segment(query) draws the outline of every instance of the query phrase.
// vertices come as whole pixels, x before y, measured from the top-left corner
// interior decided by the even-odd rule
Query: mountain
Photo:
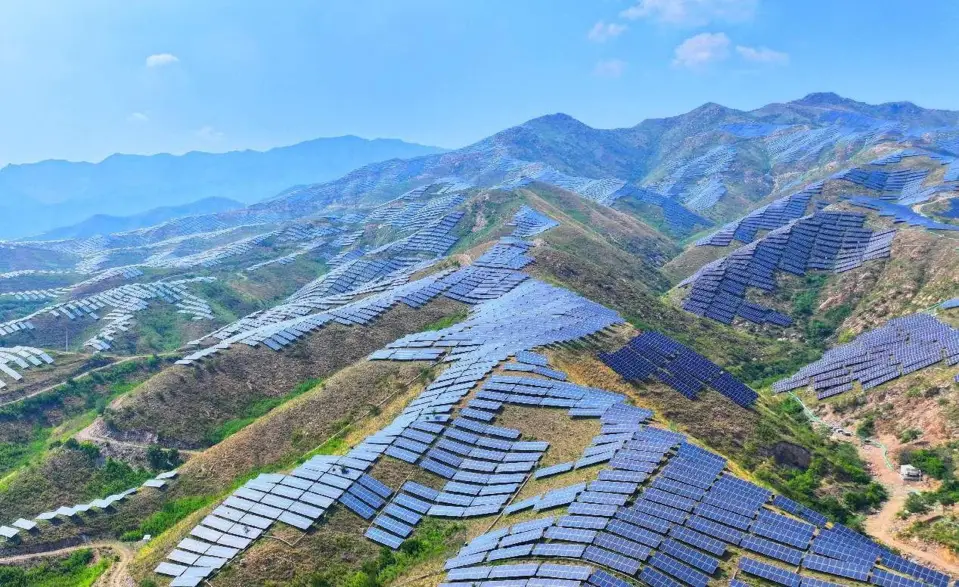
[[[768,105],[752,111],[741,111],[710,103],[678,116],[646,120],[630,128],[595,129],[561,112],[537,118],[457,150],[405,160],[384,161],[360,168],[337,180],[294,188],[250,208],[254,211],[288,214],[305,208],[316,211],[331,208],[383,201],[409,188],[450,177],[480,187],[512,187],[531,180],[550,183],[607,204],[640,187],[719,223],[733,219],[764,198],[818,174],[818,180],[866,150],[897,142],[912,142],[915,146],[953,153],[958,147],[954,136],[959,128],[959,112],[925,109],[908,102],[871,105],[827,93],[816,93],[788,103]]]
[[[177,206],[213,197],[228,198],[245,203],[255,202],[291,186],[332,180],[358,167],[377,161],[439,153],[442,149],[390,139],[365,139],[353,136],[317,139],[264,151],[237,151],[219,154],[192,152],[181,155],[113,155],[98,163],[72,162],[53,160],[21,165],[9,165],[0,170],[0,237],[17,238],[75,223],[98,213],[121,216],[137,214],[161,206]]]
[[[959,228],[948,215],[959,192],[959,117],[901,102],[875,106],[824,93],[747,112],[709,103],[685,114],[618,129],[595,129],[565,114],[545,115],[456,151],[369,164],[328,183],[294,185],[250,207],[215,199],[123,217],[102,216],[49,232],[40,239],[0,243],[0,561],[54,556],[68,545],[127,543],[131,556],[105,576],[127,585],[557,585],[771,584],[951,586],[959,572],[957,446],[959,434],[959,313],[951,300],[959,289]],[[44,567],[0,568],[0,584],[25,584],[42,571],[45,584],[73,584],[62,575],[98,563],[90,551]],[[906,482],[898,473],[908,463],[932,479]],[[114,234],[80,235],[153,221],[161,223]]]
[[[35,237],[38,240],[82,239],[102,235],[125,232],[157,225],[169,220],[191,216],[211,214],[233,210],[244,207],[242,203],[228,198],[210,197],[183,205],[158,207],[138,214],[127,216],[117,216],[102,214],[94,215],[79,223],[54,229]]]

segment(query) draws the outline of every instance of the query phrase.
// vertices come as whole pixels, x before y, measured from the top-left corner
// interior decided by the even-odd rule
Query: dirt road
[[[75,437],[78,441],[101,442],[106,442],[117,446],[133,448],[145,451],[154,443],[144,443],[119,440],[105,434],[105,425],[101,418],[97,417],[91,424],[78,432]],[[203,451],[187,449],[179,449],[179,453],[184,456],[191,456]]]
[[[115,541],[104,541],[102,542],[92,542],[70,547],[48,551],[0,558],[0,565],[21,563],[36,559],[52,557],[65,556],[75,551],[85,549],[93,549],[99,558],[105,551],[109,551],[119,557],[95,583],[93,587],[134,587],[134,582],[128,571],[128,567],[134,556],[135,550],[132,544]]]
[[[905,526],[920,518],[912,518],[908,522],[898,519],[897,514],[903,507],[910,492],[930,488],[921,483],[904,482],[896,471],[889,469],[883,457],[881,448],[859,442],[858,448],[861,457],[870,464],[875,479],[885,487],[889,497],[879,511],[867,517],[864,525],[868,534],[899,550],[906,556],[948,572],[953,575],[959,574],[959,560],[945,548],[903,541],[897,535]]]
[[[143,355],[134,355],[120,359],[105,365],[72,375],[71,378],[75,379],[80,378],[93,373],[112,368],[117,366],[134,360],[148,358],[154,356],[151,354],[145,354]],[[0,402],[0,407],[15,404],[36,396],[58,388],[66,384],[65,380],[54,384],[26,395],[21,396],[11,400]],[[164,357],[172,353],[162,353],[156,356]]]

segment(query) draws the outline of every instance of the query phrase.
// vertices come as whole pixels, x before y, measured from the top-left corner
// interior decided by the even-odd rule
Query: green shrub
[[[900,443],[908,443],[916,440],[921,437],[922,431],[918,429],[913,428],[909,428],[900,433],[899,437]]]
[[[869,438],[875,436],[875,414],[869,412],[857,426],[856,433],[860,438]]]
[[[120,536],[122,541],[137,541],[147,534],[156,537],[180,521],[196,511],[210,504],[213,500],[213,496],[200,496],[183,498],[168,502],[157,512],[148,517],[134,530],[127,531]]]

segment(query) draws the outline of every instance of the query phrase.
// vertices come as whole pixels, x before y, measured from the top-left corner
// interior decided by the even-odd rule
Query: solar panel
[[[677,560],[662,553],[658,552],[649,559],[649,564],[659,570],[695,587],[704,587],[708,584],[709,580],[708,576]]]
[[[808,569],[819,571],[825,573],[866,582],[872,566],[868,564],[860,563],[849,561],[838,561],[820,555],[812,554],[808,554],[803,560],[803,566]]]
[[[765,579],[774,583],[790,587],[801,587],[801,578],[798,574],[767,563],[762,563],[744,556],[740,558],[738,566],[740,570],[748,574]]]
[[[692,529],[680,526],[674,526],[670,531],[670,536],[700,549],[718,556],[724,556],[727,547],[721,541],[711,537]]]
[[[640,567],[640,563],[634,559],[607,550],[596,546],[588,546],[583,553],[583,559],[593,562],[629,575],[633,575],[637,573]]]
[[[740,544],[742,548],[780,560],[794,565],[798,565],[804,556],[802,551],[755,536],[747,535],[742,540]]]

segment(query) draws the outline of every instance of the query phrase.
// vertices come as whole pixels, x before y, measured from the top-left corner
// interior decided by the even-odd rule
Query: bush
[[[910,514],[918,514],[928,512],[929,508],[923,495],[919,493],[913,493],[908,496],[904,505],[904,510]]]
[[[909,428],[900,433],[899,438],[900,443],[908,443],[916,440],[921,437],[923,431],[913,428]]]
[[[859,423],[856,429],[856,434],[861,438],[868,438],[875,435],[875,414],[870,413]]]
[[[913,451],[904,451],[901,455],[900,459],[903,464],[910,464],[924,472],[926,474],[937,479],[944,480],[952,477],[952,464],[950,456],[945,451],[941,451],[925,449],[920,449]]]
[[[146,456],[151,469],[155,471],[159,471],[172,469],[178,466],[182,461],[178,450],[174,448],[165,450],[157,444],[153,444],[147,449]]]
[[[171,527],[194,512],[206,506],[213,501],[212,497],[204,496],[200,497],[191,497],[183,498],[165,503],[161,510],[151,515],[142,522],[137,529],[122,533],[121,540],[130,542],[140,540],[144,535],[149,534],[155,537],[158,536]]]

